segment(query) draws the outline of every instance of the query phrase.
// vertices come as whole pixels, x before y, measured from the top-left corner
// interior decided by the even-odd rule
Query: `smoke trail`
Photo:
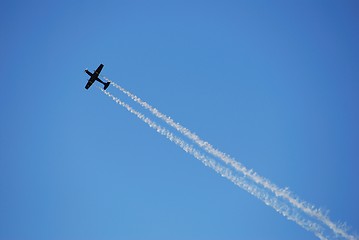
[[[281,197],[285,199],[291,203],[291,204],[307,214],[318,219],[330,228],[334,233],[343,237],[347,239],[356,239],[355,237],[347,233],[345,229],[341,226],[337,225],[329,219],[329,217],[322,213],[321,209],[316,209],[315,206],[308,203],[292,195],[288,188],[282,189],[272,183],[267,179],[259,175],[255,172],[253,170],[249,170],[244,166],[228,155],[216,149],[210,144],[202,139],[194,133],[193,134],[190,130],[175,122],[169,117],[162,113],[158,110],[146,102],[142,100],[138,97],[125,89],[119,85],[111,81],[112,85],[124,93],[143,107],[149,110],[152,114],[161,119],[181,133],[193,141],[199,146],[212,155],[219,158],[227,164],[231,165],[235,169],[241,172],[248,177],[258,184],[259,184],[273,192],[276,196]],[[105,77],[106,80],[110,81],[110,80]]]
[[[260,189],[254,184],[250,184],[242,177],[238,177],[234,175],[231,170],[220,165],[212,159],[205,156],[188,144],[181,139],[175,136],[168,130],[158,125],[154,122],[137,111],[130,107],[130,106],[103,89],[99,88],[100,90],[118,104],[125,108],[131,113],[135,115],[149,126],[168,139],[180,147],[186,152],[192,155],[197,159],[201,161],[204,165],[211,168],[222,176],[226,178],[236,185],[240,187],[259,199],[263,201],[266,205],[270,206],[288,219],[295,222],[302,227],[307,230],[312,232],[319,238],[323,240],[328,238],[324,235],[322,227],[315,223],[309,220],[304,219],[298,214],[294,210],[284,203],[278,201],[277,197],[272,197],[265,191]]]

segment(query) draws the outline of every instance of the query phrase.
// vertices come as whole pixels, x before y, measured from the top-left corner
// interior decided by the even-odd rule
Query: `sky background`
[[[206,167],[113,102],[96,88],[84,89],[88,77],[82,70],[94,70],[101,62],[105,65],[102,74],[133,92],[220,149],[281,187],[288,187],[302,199],[329,211],[332,221],[346,222],[357,234],[359,230],[358,162],[359,158],[359,5],[357,1],[185,1],[32,1],[6,0],[1,3],[0,28],[1,70],[0,119],[0,239],[23,240],[38,239],[316,239],[314,235],[283,217],[257,199]],[[133,105],[131,101],[110,85],[108,90]]]

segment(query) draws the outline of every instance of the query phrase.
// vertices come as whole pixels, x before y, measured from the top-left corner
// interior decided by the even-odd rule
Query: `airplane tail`
[[[106,82],[108,83],[104,83],[104,90],[106,90],[110,84],[110,82]]]

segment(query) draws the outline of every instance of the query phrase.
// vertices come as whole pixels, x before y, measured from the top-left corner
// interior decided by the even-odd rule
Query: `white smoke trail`
[[[332,222],[327,215],[322,213],[320,209],[315,208],[315,206],[308,203],[292,195],[288,188],[283,189],[270,182],[269,180],[259,175],[255,172],[253,170],[249,170],[244,166],[228,155],[216,149],[210,144],[202,139],[197,135],[189,130],[178,123],[174,122],[171,118],[162,113],[158,110],[149,104],[130,92],[112,81],[111,82],[112,85],[124,93],[143,107],[149,110],[152,114],[161,119],[181,133],[193,141],[199,146],[212,155],[219,158],[227,164],[229,164],[236,170],[241,172],[248,177],[258,184],[259,184],[273,192],[276,196],[281,197],[285,199],[291,203],[291,204],[307,214],[318,219],[330,228],[337,235],[339,235],[347,239],[353,240],[357,238],[347,233],[343,226],[339,226]],[[110,80],[105,77],[106,80],[110,81]]]
[[[168,130],[158,125],[154,122],[139,112],[130,107],[130,106],[114,96],[109,92],[99,88],[102,92],[108,96],[114,101],[126,109],[131,113],[135,115],[149,126],[154,129],[159,133],[180,147],[186,152],[192,155],[199,160],[205,165],[211,168],[222,176],[226,178],[236,185],[240,187],[259,199],[263,201],[266,205],[270,206],[288,219],[295,222],[299,225],[305,229],[314,233],[318,238],[323,240],[328,238],[324,235],[322,227],[315,223],[309,220],[304,219],[291,208],[283,202],[279,202],[276,197],[272,197],[265,191],[260,189],[254,184],[249,184],[242,176],[241,178],[234,175],[231,170],[220,165],[212,159],[205,156],[188,144],[181,139],[175,136]]]

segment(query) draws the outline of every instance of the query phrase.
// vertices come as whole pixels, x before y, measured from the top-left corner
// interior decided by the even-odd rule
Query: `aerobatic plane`
[[[100,64],[98,68],[92,73],[88,70],[86,68],[85,72],[90,76],[90,78],[87,83],[85,87],[87,89],[96,81],[98,81],[104,84],[104,89],[105,91],[108,87],[110,83],[111,82],[104,82],[100,79],[98,77],[104,65],[102,64]]]

